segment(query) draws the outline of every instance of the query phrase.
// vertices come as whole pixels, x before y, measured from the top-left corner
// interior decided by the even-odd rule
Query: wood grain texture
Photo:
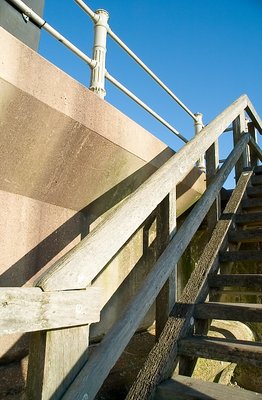
[[[262,186],[257,186],[255,187],[248,187],[247,190],[247,195],[252,198],[262,197]]]
[[[220,287],[231,286],[242,287],[261,288],[262,286],[262,275],[260,274],[232,274],[226,275],[222,274],[220,275],[216,275],[208,277],[208,282],[210,287]]]
[[[199,357],[204,358],[231,362],[239,364],[248,364],[260,368],[262,367],[262,343],[260,342],[241,341],[239,340],[194,336],[195,337],[184,338],[179,341],[178,350],[179,354],[190,356],[193,354]]]
[[[75,396],[75,400],[81,400],[84,394],[88,394],[89,399],[93,399],[110,370],[115,363],[136,330],[145,314],[153,303],[161,289],[169,277],[178,261],[200,225],[211,205],[220,191],[223,184],[234,165],[236,161],[240,156],[248,140],[248,135],[244,135],[238,143],[228,159],[221,168],[216,178],[209,187],[195,206],[181,227],[174,236],[172,240],[149,273],[136,296],[130,303],[120,319],[106,336],[93,356],[79,374],[65,395],[63,400],[68,400]],[[239,189],[242,195],[242,185],[244,189],[250,177],[251,173],[247,172],[244,176]],[[238,207],[242,196],[236,200],[236,194],[230,204]],[[215,243],[215,247],[217,251],[221,239],[216,238]],[[226,220],[226,226],[230,227],[231,221]],[[118,343],[117,347],[111,344]],[[210,261],[210,254],[207,259]],[[210,264],[205,265],[205,269]],[[202,283],[202,273],[200,275]],[[213,257],[213,250],[211,254]]]
[[[52,292],[44,293],[40,288],[0,288],[0,328],[1,334],[19,333],[53,329],[88,324],[99,321],[100,317],[100,290],[96,288],[89,288],[85,290],[78,291]]]
[[[245,133],[246,125],[245,116],[244,112],[241,112],[238,116],[233,122],[233,140],[234,146],[236,145],[241,138]],[[245,149],[235,166],[235,176],[236,182],[237,182],[244,168],[248,166],[247,153],[247,149]]]
[[[245,390],[211,382],[207,382],[179,375],[173,377],[171,379],[164,382],[158,386],[154,400],[202,400],[250,400],[262,400],[262,395],[251,391]]]
[[[215,302],[206,302],[208,303],[196,304],[194,310],[194,317],[200,319],[207,319],[230,320],[244,322],[262,322],[262,304],[229,303]]]
[[[241,230],[233,231],[229,233],[229,241],[232,242],[244,242],[242,243],[257,242],[262,241],[262,229],[247,229],[245,230]]]
[[[26,392],[28,400],[60,400],[63,394],[86,362],[88,358],[89,332],[89,324],[88,326],[74,327],[64,329],[49,331],[35,332],[31,334]]]
[[[236,215],[236,224],[241,225],[260,226],[262,223],[262,212],[256,212],[252,213],[240,214]]]
[[[211,122],[195,137],[189,142],[164,165],[157,171],[119,206],[113,215],[110,215],[106,221],[101,224],[67,254],[46,272],[43,275],[36,284],[45,290],[59,290],[76,288],[80,289],[86,287],[124,244],[144,221],[176,185],[178,182],[183,180],[200,157],[213,143],[220,135],[248,104],[248,100],[246,96],[242,96]]]
[[[257,211],[260,211],[260,209],[262,206],[262,199],[260,198],[248,198],[244,200],[243,201],[242,206],[243,210],[250,210],[257,209]]]
[[[220,256],[219,257],[221,262],[235,262],[239,261],[243,262],[258,261],[258,262],[262,260],[262,250],[240,250],[238,251],[232,251],[220,252]]]
[[[252,103],[248,97],[247,99],[247,107],[245,108],[247,113],[251,119],[254,124],[254,125],[260,134],[262,134],[262,122]]]
[[[127,400],[142,400],[149,399],[154,393],[156,386],[162,381],[171,376],[176,364],[177,350],[177,346],[178,340],[186,334],[191,328],[191,319],[193,316],[193,304],[197,302],[204,301],[208,291],[208,287],[206,279],[210,272],[214,272],[219,268],[218,259],[218,252],[225,239],[227,233],[233,221],[234,214],[239,208],[241,200],[252,173],[248,172],[241,176],[237,186],[228,202],[223,214],[218,222],[210,240],[201,256],[199,261],[186,286],[179,301],[175,306],[158,341],[150,353],[143,367],[140,371],[126,399]]]

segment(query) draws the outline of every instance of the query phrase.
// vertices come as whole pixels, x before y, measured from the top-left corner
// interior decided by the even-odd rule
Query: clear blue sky
[[[131,0],[127,1],[113,0],[85,0],[93,10],[104,7],[110,14],[109,24],[111,28],[175,93],[193,112],[202,112],[204,116],[204,123],[208,123],[219,113],[243,93],[247,93],[262,118],[262,100],[261,96],[262,84],[262,0],[167,0],[162,2],[155,0]],[[193,134],[193,124],[191,118],[164,92],[108,37],[107,70],[159,113],[185,136],[189,139]],[[44,15],[46,20],[88,55],[92,56],[93,24],[90,19],[73,0],[46,0]],[[90,71],[88,66],[46,33],[42,32],[40,53],[63,70],[85,85],[89,85]],[[177,150],[183,144],[174,138],[172,133],[168,131],[108,82],[106,101],[114,105]],[[229,149],[228,134],[221,149],[221,157],[225,156],[225,149]]]

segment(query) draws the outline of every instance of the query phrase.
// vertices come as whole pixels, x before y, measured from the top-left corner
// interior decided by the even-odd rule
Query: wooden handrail
[[[246,111],[250,118],[254,124],[254,125],[261,135],[262,133],[262,122],[254,107],[252,103],[246,95],[247,99],[247,104]]]
[[[88,286],[92,281],[151,213],[176,185],[186,177],[197,161],[218,138],[223,132],[237,117],[240,113],[248,107],[248,111],[254,119],[254,123],[261,127],[259,122],[259,118],[255,112],[247,96],[243,95],[227,108],[209,124],[158,170],[120,205],[113,215],[109,216],[107,220],[99,225],[83,240],[44,273],[35,284],[45,291],[76,289],[82,289]]]
[[[142,320],[152,304],[188,245],[207,213],[222,187],[229,174],[246,147],[251,137],[247,132],[239,141],[219,171],[216,177],[209,187],[195,206],[185,221],[145,279],[140,290],[129,304],[122,316],[113,327],[103,340],[97,350],[89,359],[65,394],[62,399],[67,400],[73,399],[81,400],[86,393],[89,399],[93,399],[110,370],[120,356]],[[112,345],[117,342],[117,346]]]

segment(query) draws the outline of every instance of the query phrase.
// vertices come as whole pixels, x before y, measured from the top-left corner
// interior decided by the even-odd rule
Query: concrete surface
[[[126,116],[37,54],[0,27],[1,54],[0,59],[0,150],[1,154],[0,183],[0,235],[0,286],[31,286],[35,278],[77,243],[83,237],[121,201],[133,191],[173,154],[163,143]],[[105,276],[97,283],[104,288],[104,303],[109,298],[112,279],[119,280],[119,290],[102,311],[102,323],[93,328],[93,336],[102,336],[118,316],[121,309],[137,288],[156,258],[154,215],[146,222],[109,266],[110,278]],[[204,192],[205,176],[195,168],[188,178],[178,188],[178,215],[190,206]],[[7,336],[0,338],[0,364],[11,362],[23,358],[27,350],[28,336]],[[130,277],[121,284],[124,275],[132,271]],[[149,324],[154,316],[151,312],[145,325]],[[134,266],[138,267],[133,273]]]

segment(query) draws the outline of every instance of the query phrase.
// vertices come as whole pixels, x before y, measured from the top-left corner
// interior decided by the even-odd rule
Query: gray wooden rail
[[[236,167],[237,173],[249,163],[247,145],[250,145],[252,162],[255,163],[257,158],[262,159],[262,152],[254,140],[254,128],[262,134],[262,123],[248,97],[243,95],[219,115],[122,203],[106,220],[99,225],[83,240],[44,273],[36,283],[37,287],[24,289],[30,291],[36,305],[37,322],[32,330],[39,330],[32,335],[27,388],[27,397],[37,400],[58,399],[68,400],[93,399],[106,377],[126,346],[150,307],[169,278],[176,264],[203,220],[207,215],[210,220],[217,219],[217,200],[221,189],[232,168]],[[146,278],[140,290],[93,354],[87,361],[88,325],[98,319],[98,303],[95,299],[96,295],[91,299],[94,288],[90,287],[93,280],[104,268],[112,258],[163,200],[171,193],[174,207],[174,191],[178,183],[183,180],[205,152],[207,154],[208,184],[207,190],[198,202],[180,229],[174,234],[170,232],[172,239]],[[233,121],[235,147],[217,173],[218,158],[217,143],[219,137]],[[70,321],[60,316],[55,305],[57,316],[55,323],[51,317],[46,319],[52,324],[45,324],[41,319],[41,314],[48,310],[52,303],[60,304],[68,298],[68,311],[72,316]],[[11,322],[12,332],[25,330],[26,310],[23,321],[20,313],[20,322],[15,325]],[[6,303],[10,304],[4,299],[0,308],[0,318],[5,314],[6,322],[8,318]],[[251,118],[248,132],[242,124],[244,112]],[[5,298],[10,292],[10,288],[2,288],[1,295]],[[34,307],[29,300],[23,304],[25,309]],[[216,213],[211,210],[216,201]],[[17,300],[18,292],[13,292]],[[17,308],[13,308],[12,313],[16,312]]]

